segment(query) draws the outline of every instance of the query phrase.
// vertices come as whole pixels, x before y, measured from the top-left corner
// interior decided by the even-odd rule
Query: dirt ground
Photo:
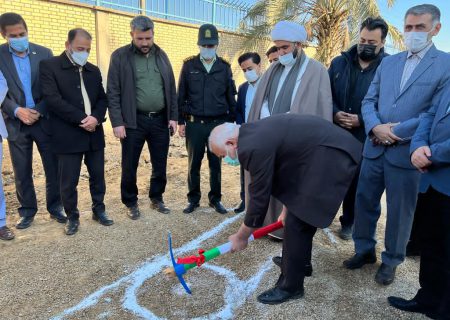
[[[62,225],[50,219],[45,208],[44,176],[39,157],[36,152],[34,176],[40,211],[31,228],[24,230],[15,230],[16,238],[11,242],[0,241],[0,319],[159,319],[189,319],[193,318],[214,319],[420,319],[424,317],[399,312],[388,306],[386,296],[395,295],[411,298],[418,288],[419,259],[408,259],[398,268],[396,281],[389,287],[381,287],[374,282],[374,275],[380,263],[354,271],[345,270],[341,263],[353,253],[353,243],[340,240],[336,234],[339,228],[337,220],[330,227],[330,232],[318,231],[314,244],[313,260],[314,274],[305,281],[305,298],[276,306],[261,305],[256,300],[257,295],[272,286],[277,279],[280,270],[270,262],[271,257],[280,253],[281,245],[266,239],[255,241],[244,252],[222,256],[198,269],[191,270],[185,277],[193,292],[192,296],[187,295],[176,280],[167,279],[161,271],[169,265],[167,235],[170,230],[178,256],[193,254],[200,248],[208,249],[221,244],[238,228],[243,216],[230,212],[226,215],[220,215],[207,207],[208,171],[206,162],[202,170],[203,197],[201,209],[190,215],[183,214],[182,210],[186,203],[187,160],[184,141],[177,136],[172,140],[168,165],[168,184],[164,202],[173,210],[168,216],[150,209],[147,193],[151,168],[148,151],[144,149],[139,168],[140,207],[143,214],[140,220],[132,221],[125,216],[125,209],[120,200],[120,144],[108,129],[105,168],[107,180],[106,208],[115,223],[112,227],[102,227],[91,219],[88,178],[84,168],[79,185],[79,206],[81,214],[81,228],[74,237],[65,236]],[[13,226],[18,218],[13,174],[6,143],[4,143],[5,153],[3,171],[9,225]],[[239,169],[223,165],[223,202],[226,207],[231,208],[239,203]],[[384,225],[380,222],[378,233],[382,240]],[[378,257],[383,247],[382,243],[378,245]]]

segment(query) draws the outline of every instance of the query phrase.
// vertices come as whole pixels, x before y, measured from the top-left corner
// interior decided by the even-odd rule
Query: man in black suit
[[[267,304],[276,304],[302,297],[304,293],[303,285],[305,274],[305,266],[310,263],[313,237],[318,228],[324,228],[331,224],[351,182],[361,157],[360,144],[351,134],[327,121],[315,116],[287,114],[269,117],[265,119],[240,126],[232,124],[223,124],[212,131],[209,142],[211,151],[229,163],[238,162],[250,173],[249,198],[245,219],[238,232],[230,237],[232,244],[232,251],[240,251],[247,246],[249,237],[254,230],[262,226],[271,196],[280,201],[287,209],[287,213],[280,216],[285,225],[281,274],[274,288],[267,291],[258,296],[258,301]]]
[[[49,121],[45,103],[42,98],[38,77],[40,61],[52,57],[52,52],[47,48],[28,42],[28,31],[26,23],[20,15],[13,13],[5,13],[0,16],[0,30],[7,43],[0,46],[0,70],[6,79],[9,90],[7,95],[1,106],[2,112],[8,132],[9,149],[15,177],[16,193],[20,206],[18,210],[21,218],[15,227],[19,229],[24,229],[30,226],[38,209],[33,180],[32,164],[33,160],[33,142],[35,143],[41,156],[46,178],[46,192],[47,208],[52,218],[61,223],[66,223],[66,217],[63,213],[57,181],[57,161],[50,148]]]
[[[261,76],[261,58],[259,54],[255,52],[247,52],[238,57],[238,63],[242,70],[247,81],[239,86],[236,108],[236,124],[240,125],[247,122],[248,117],[256,90]],[[235,213],[242,213],[245,209],[245,191],[244,172],[242,167],[241,169],[240,176],[241,190],[240,192],[241,202],[234,210]]]
[[[102,123],[105,119],[105,115],[107,107],[107,98],[102,83],[100,70],[95,66],[87,61],[91,47],[92,37],[86,30],[78,28],[69,31],[66,43],[66,50],[59,56],[41,62],[40,71],[40,77],[43,94],[50,113],[50,120],[52,131],[51,142],[52,150],[58,156],[60,186],[62,201],[68,218],[68,222],[65,229],[67,235],[75,234],[78,230],[79,222],[79,212],[77,206],[77,189],[83,157],[90,176],[89,182],[92,201],[93,219],[106,226],[112,225],[113,221],[108,216],[105,211],[104,198],[106,188],[104,174],[104,150],[105,144]]]

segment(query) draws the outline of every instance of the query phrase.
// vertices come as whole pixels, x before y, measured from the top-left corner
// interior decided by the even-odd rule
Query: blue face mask
[[[213,59],[216,55],[216,48],[205,48],[200,46],[200,54],[205,60],[209,60]]]
[[[25,52],[29,47],[29,43],[28,38],[26,35],[25,37],[17,38],[9,38],[9,44],[12,49],[18,52]]]
[[[240,164],[237,154],[237,149],[236,152],[236,158],[234,159],[229,156],[228,149],[226,149],[227,155],[228,156],[224,157],[224,162],[229,165],[234,166],[239,166]]]

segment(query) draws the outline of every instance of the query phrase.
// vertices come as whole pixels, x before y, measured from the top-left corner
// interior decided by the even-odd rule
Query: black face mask
[[[358,44],[357,48],[357,52],[360,59],[367,62],[367,61],[371,61],[377,58],[377,57],[379,53],[380,52],[376,53],[377,46],[376,45],[364,44]]]

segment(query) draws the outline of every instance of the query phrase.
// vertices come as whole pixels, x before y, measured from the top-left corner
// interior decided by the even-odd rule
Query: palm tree
[[[254,49],[260,45],[260,41],[266,41],[269,34],[276,22],[283,20],[295,21],[305,26],[311,42],[317,46],[316,59],[329,66],[331,59],[347,48],[358,41],[359,27],[364,19],[371,16],[375,17],[380,16],[377,0],[260,0],[251,8],[241,24],[241,29],[248,36],[243,46],[247,49]],[[399,49],[403,48],[401,32],[388,23],[389,27],[389,37],[395,47]],[[386,0],[389,7],[394,6],[395,0]]]

